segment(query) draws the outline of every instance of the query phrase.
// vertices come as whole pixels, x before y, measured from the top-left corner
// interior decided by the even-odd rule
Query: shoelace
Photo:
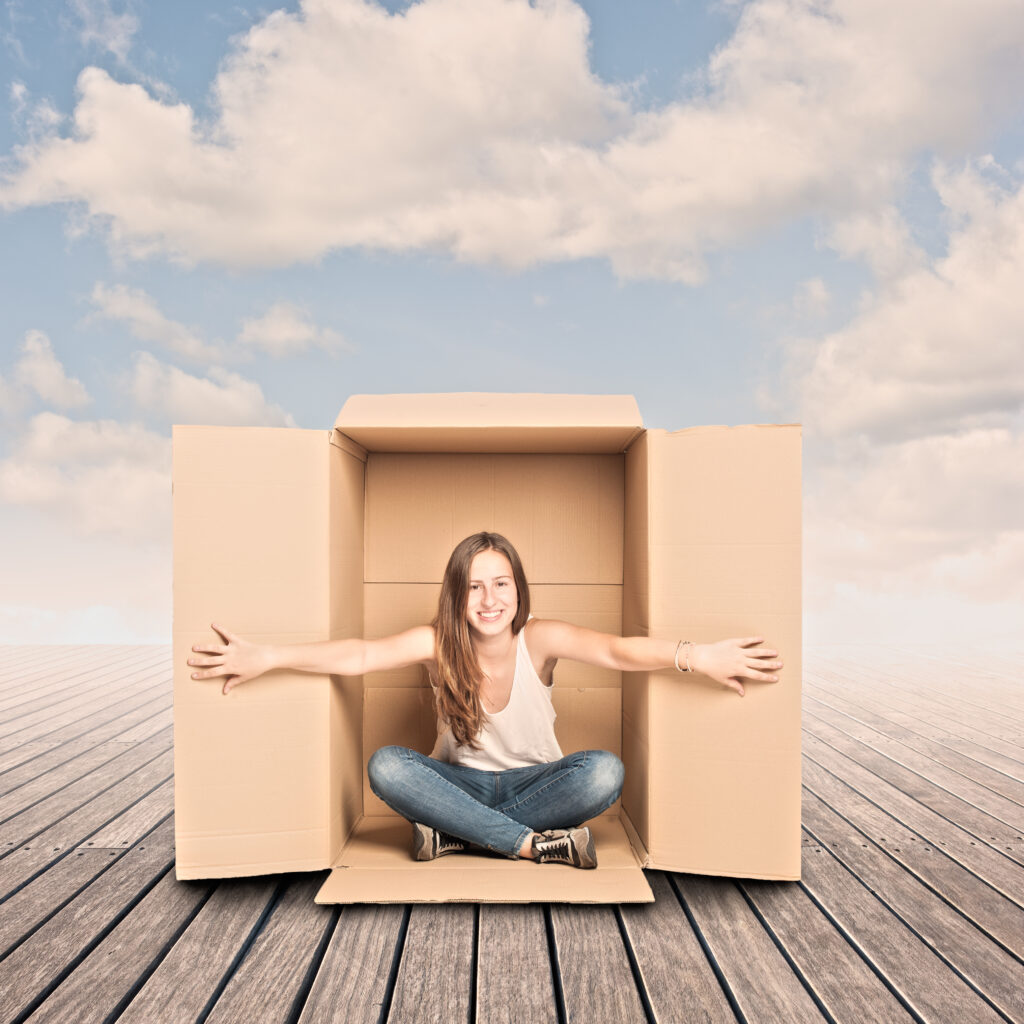
[[[548,840],[544,842],[537,844],[542,854],[546,858],[556,858],[567,860],[572,862],[572,845],[568,836],[556,839]]]
[[[437,854],[453,851],[459,851],[465,848],[465,844],[462,840],[445,833],[438,831],[437,836]]]

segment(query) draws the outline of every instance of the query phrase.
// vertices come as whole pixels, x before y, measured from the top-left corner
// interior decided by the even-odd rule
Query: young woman
[[[223,693],[271,669],[283,668],[351,676],[417,664],[425,666],[435,694],[439,734],[430,756],[393,745],[376,751],[367,765],[371,788],[390,807],[413,823],[413,854],[420,861],[476,847],[540,862],[596,867],[591,831],[580,824],[600,814],[620,796],[624,771],[619,759],[607,751],[587,750],[564,756],[555,737],[551,689],[556,662],[563,658],[626,672],[675,668],[682,672],[698,671],[743,696],[743,680],[775,682],[783,661],[757,637],[701,644],[605,634],[559,621],[531,618],[529,588],[518,553],[500,534],[481,532],[465,539],[453,551],[444,574],[438,611],[433,623],[375,641],[355,639],[288,646],[256,645],[213,625],[225,643],[196,646],[190,659],[194,679],[225,677]]]

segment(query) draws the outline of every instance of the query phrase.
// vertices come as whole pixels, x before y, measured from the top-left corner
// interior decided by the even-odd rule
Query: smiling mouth
[[[502,614],[501,610],[493,612],[477,612],[479,618],[485,621],[495,621]]]

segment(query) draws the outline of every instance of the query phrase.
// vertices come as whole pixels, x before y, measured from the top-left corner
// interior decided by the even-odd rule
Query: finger
[[[210,667],[222,664],[221,660],[216,660],[210,657],[206,657],[202,658],[190,658],[187,663],[191,666],[198,667]]]
[[[211,627],[222,639],[227,644],[237,640],[237,638],[227,630],[215,624],[211,623]]]
[[[192,679],[203,679],[221,677],[227,674],[222,666],[218,668],[208,668],[193,672]]]
[[[774,682],[778,681],[778,677],[772,674],[765,672],[752,669],[744,672],[743,677],[755,681],[770,682]]]
[[[765,639],[762,637],[748,637],[739,641],[739,645],[744,648],[763,643]]]
[[[768,671],[782,668],[783,664],[781,660],[777,661],[759,660],[748,660],[746,667],[748,668],[763,671]]]
[[[745,651],[747,657],[766,658],[773,658],[778,656],[778,651],[766,648],[756,648],[756,649]]]
[[[194,653],[211,654],[222,654],[226,652],[227,648],[222,645],[210,643],[203,645],[199,645],[193,646],[192,650]]]
[[[226,680],[222,689],[223,695],[227,695],[230,691],[242,681],[240,677],[232,676]]]

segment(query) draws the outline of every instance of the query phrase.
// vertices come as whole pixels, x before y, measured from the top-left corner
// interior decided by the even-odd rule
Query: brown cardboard
[[[640,866],[757,878],[798,878],[800,849],[800,476],[798,427],[697,428],[679,432],[645,431],[631,396],[471,395],[353,396],[330,431],[175,427],[175,683],[177,875],[182,879],[335,868],[317,899],[324,902],[468,900],[615,902],[652,899]],[[191,643],[211,638],[211,620],[249,638],[283,643],[387,634],[431,619],[446,558],[457,541],[481,528],[503,531],[523,554],[535,612],[608,632],[702,641],[761,632],[782,649],[787,665],[775,687],[749,683],[744,700],[708,680],[669,672],[624,674],[567,663],[555,670],[556,732],[565,751],[598,747],[620,754],[627,768],[622,800],[595,823],[600,867],[591,873],[466,854],[423,865],[408,856],[409,828],[368,790],[364,764],[375,748],[391,741],[430,750],[435,719],[423,673],[417,669],[348,678],[273,672],[221,697],[219,683],[194,683],[185,663]]]
[[[506,903],[551,902],[595,903],[649,902],[653,900],[623,822],[615,815],[605,815],[589,823],[600,855],[597,869],[584,871],[562,866],[538,865],[527,860],[515,861],[483,854],[451,856],[424,863],[412,862],[408,854],[409,825],[396,817],[365,817],[361,821],[335,867],[315,898],[317,903],[499,902]]]

